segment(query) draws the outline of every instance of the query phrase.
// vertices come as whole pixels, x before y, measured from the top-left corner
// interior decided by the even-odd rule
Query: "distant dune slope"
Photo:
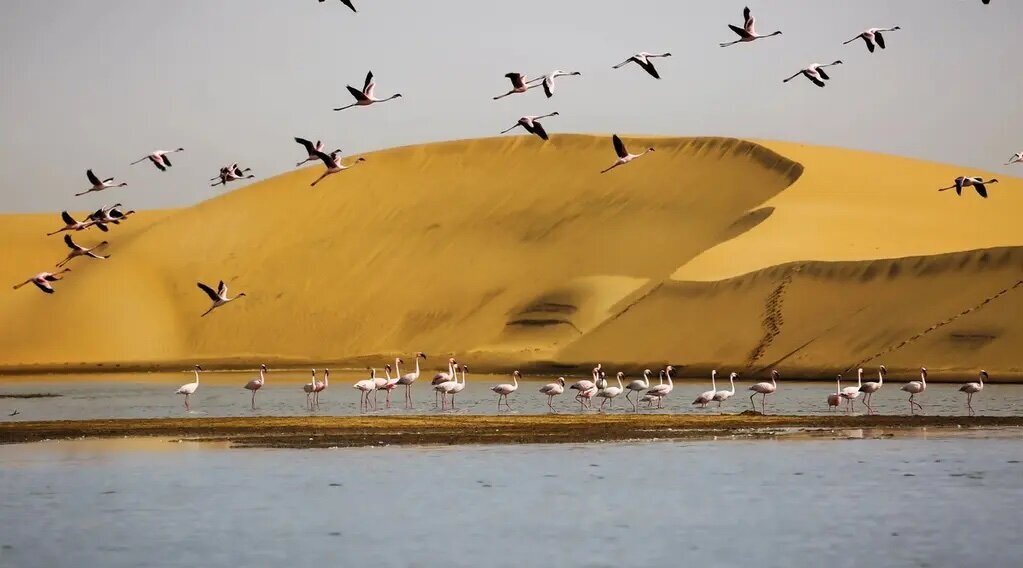
[[[0,335],[0,366],[180,365],[194,360],[243,366],[259,361],[375,361],[394,353],[464,354],[480,368],[535,364],[635,364],[666,360],[694,366],[727,365],[755,371],[775,363],[795,370],[842,368],[880,352],[890,365],[971,368],[982,360],[995,369],[1016,368],[1008,349],[1019,327],[1009,313],[1019,300],[1015,289],[931,332],[894,347],[1023,279],[1023,254],[1013,248],[965,253],[955,252],[1023,244],[1023,230],[1005,223],[1021,196],[1019,180],[1003,180],[988,201],[933,192],[959,171],[945,166],[842,150],[716,138],[624,137],[633,152],[652,145],[657,151],[605,175],[598,172],[614,161],[609,136],[559,135],[546,144],[527,136],[429,144],[370,153],[366,162],[310,188],[322,167],[305,168],[228,193],[186,209],[142,214],[108,234],[113,258],[103,262],[78,259],[53,297],[27,289],[0,294],[0,315],[18,324]],[[0,235],[18,251],[0,270],[12,285],[64,257],[62,242],[41,235],[59,225],[57,216],[5,216]],[[200,320],[209,303],[194,283],[222,280],[248,296]],[[83,243],[99,242],[99,234],[89,233]],[[915,255],[922,258],[873,261]]]

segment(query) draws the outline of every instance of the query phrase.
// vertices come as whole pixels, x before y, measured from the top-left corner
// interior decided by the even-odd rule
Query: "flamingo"
[[[343,4],[352,10],[352,11],[357,13],[357,11],[353,4],[354,3],[350,0],[340,0],[342,4]],[[319,0],[320,3],[322,3],[326,0]]]
[[[88,221],[90,221],[103,232],[109,232],[107,224],[118,224],[136,211],[132,210],[123,212],[118,209],[122,205],[118,203],[111,206],[101,208],[88,216]]]
[[[398,384],[406,386],[405,396],[407,407],[412,407],[411,386],[417,380],[420,375],[419,358],[426,359],[426,354],[422,352],[418,352],[415,357],[415,371],[404,375],[400,375],[400,369],[398,365],[404,362],[400,359],[396,360],[396,372],[400,377],[398,381]]]
[[[915,395],[923,393],[927,387],[926,383],[927,369],[921,366],[920,373],[921,381],[911,381],[903,385],[900,389],[901,390],[910,394],[909,401],[911,409],[911,413],[915,413],[915,408],[919,408],[922,412],[923,407],[914,400]]]
[[[184,148],[179,148],[171,151],[158,150],[131,163],[130,165],[134,165],[148,159],[153,165],[161,171],[165,171],[169,167],[173,167],[168,157],[169,154],[184,151]]]
[[[1009,160],[1005,165],[1011,165],[1023,162],[1023,152],[1017,152],[1011,156]]]
[[[390,408],[391,404],[391,391],[397,387],[399,378],[396,374],[393,378],[391,375],[391,370],[392,368],[390,364],[386,364],[384,368],[385,369],[386,379],[383,387],[386,392],[385,408]]]
[[[754,411],[756,411],[755,404],[753,399],[756,394],[762,394],[762,412],[766,414],[766,396],[769,394],[773,394],[777,389],[777,379],[780,376],[777,370],[772,370],[771,375],[772,379],[772,383],[763,382],[757,383],[749,387],[748,391],[753,391],[750,398]]]
[[[365,407],[368,411],[370,402],[369,393],[376,390],[376,368],[370,368],[371,374],[369,378],[358,381],[352,387],[361,391],[360,398],[360,411]]]
[[[214,187],[218,185],[227,185],[228,182],[244,179],[251,179],[255,177],[253,174],[247,175],[243,175],[247,172],[251,171],[251,168],[241,169],[237,162],[233,164],[233,165],[221,168],[220,174],[216,177],[209,180],[211,181],[218,180],[210,186]]]
[[[451,397],[451,409],[454,409],[454,396],[466,388],[466,374],[468,370],[467,366],[463,364],[460,366],[461,372],[461,382],[457,382],[457,377],[455,383],[450,389],[448,393]]]
[[[972,396],[976,393],[984,389],[984,379],[989,378],[988,374],[985,370],[981,370],[979,374],[979,382],[969,382],[963,385],[958,390],[967,394],[967,402],[969,413],[972,416],[976,414],[972,406]]]
[[[375,84],[372,71],[368,71],[362,92],[349,85],[345,85],[347,89],[356,100],[354,104],[332,109],[335,111],[340,111],[357,106],[366,106],[402,97],[402,94],[398,93],[386,98],[382,99],[374,97]]]
[[[99,255],[94,252],[109,245],[107,241],[103,241],[94,247],[88,248],[83,247],[75,243],[70,234],[65,234],[64,239],[65,243],[71,251],[66,258],[57,264],[56,267],[60,268],[76,257],[84,256],[100,260],[108,259],[110,255],[105,256]]]
[[[27,284],[32,283],[44,293],[51,294],[55,292],[51,283],[62,279],[61,274],[72,271],[69,267],[56,272],[42,272],[23,282],[12,286],[16,290]]]
[[[75,220],[67,211],[62,211],[61,217],[65,224],[64,227],[52,232],[46,234],[48,237],[65,231],[81,231],[96,224],[95,221],[88,218],[80,222]]]
[[[798,76],[802,75],[819,87],[826,87],[825,81],[830,80],[830,76],[824,71],[824,68],[843,64],[842,60],[837,60],[829,64],[824,64],[814,63],[783,80],[783,83],[786,83]]]
[[[755,17],[752,15],[749,7],[745,7],[743,12],[744,24],[743,29],[730,24],[727,26],[741,38],[731,42],[719,43],[720,47],[727,47],[735,44],[742,43],[752,42],[756,40],[771,37],[777,35],[782,35],[782,31],[776,31],[770,34],[764,35],[758,34],[755,29]]]
[[[602,365],[598,364],[592,371],[592,380],[579,380],[568,388],[579,391],[575,398],[583,406],[585,406],[585,402],[591,399],[599,389],[597,385]]]
[[[658,408],[662,407],[663,398],[672,392],[673,388],[673,383],[671,373],[674,369],[670,364],[664,371],[664,375],[667,380],[667,384],[660,384],[648,390],[648,395],[651,395],[657,398]]]
[[[714,400],[714,398],[717,392],[716,385],[716,370],[712,370],[711,376],[712,380],[712,389],[704,392],[697,396],[692,403],[692,405],[701,405],[701,408],[705,408],[708,403]]]
[[[834,408],[838,407],[842,399],[842,388],[840,382],[843,375],[839,374],[836,380],[836,392],[828,395],[827,400],[828,406],[830,411]]]
[[[185,384],[175,391],[175,394],[181,394],[185,395],[184,404],[186,411],[190,411],[190,396],[195,393],[199,386],[199,372],[203,370],[200,365],[195,365],[194,369],[195,377],[195,381],[190,383]]]
[[[201,282],[197,282],[197,287],[207,294],[213,302],[212,306],[199,317],[204,317],[215,309],[235,300],[247,296],[244,292],[238,294],[234,297],[228,297],[228,286],[221,280],[216,291]]]
[[[577,76],[582,74],[578,71],[572,72],[564,72],[560,70],[556,70],[542,77],[531,80],[529,83],[537,81],[542,81],[541,84],[548,99],[554,96],[555,84],[554,82],[557,77],[566,76]]]
[[[303,390],[306,394],[307,400],[307,404],[310,410],[314,409],[313,408],[313,401],[312,396],[315,392],[318,383],[316,377],[316,369],[312,369],[311,378],[311,382],[303,385]]]
[[[264,386],[265,382],[265,373],[267,372],[267,368],[265,364],[262,364],[259,372],[259,378],[253,379],[246,383],[243,388],[252,391],[251,405],[252,409],[255,409],[255,397],[258,390]]]
[[[597,392],[596,396],[604,399],[600,405],[600,409],[603,409],[605,403],[610,402],[610,408],[613,408],[613,399],[622,394],[625,391],[622,380],[624,373],[622,372],[617,372],[616,378],[618,383],[618,387],[610,386],[606,386]]]
[[[511,81],[512,85],[512,89],[504,94],[493,97],[493,100],[497,100],[513,94],[524,93],[533,88],[541,86],[539,83],[530,85],[533,81],[526,83],[524,74],[513,72],[505,73],[505,77]]]
[[[321,159],[317,153],[323,151],[323,145],[322,141],[318,141],[314,144],[308,140],[299,137],[295,137],[294,140],[306,149],[308,156],[305,160],[297,163],[295,167],[299,167],[310,161],[315,162]],[[333,150],[332,154],[339,154],[342,152],[340,148]]]
[[[365,158],[361,157],[351,164],[346,166],[342,164],[340,155],[337,151],[329,155],[325,154],[320,151],[316,151],[317,155],[327,168],[325,172],[318,178],[310,184],[310,187],[314,186],[329,175],[335,174],[351,168],[357,164],[365,161]]]
[[[868,408],[868,414],[873,414],[873,409],[870,403],[872,399],[872,395],[883,387],[884,376],[886,375],[887,371],[886,367],[881,364],[878,371],[879,381],[875,382],[872,381],[863,383],[859,390],[865,394],[863,404]]]
[[[521,373],[517,370],[512,373],[513,379],[513,384],[500,384],[491,388],[491,390],[499,395],[498,402],[498,410],[500,410],[500,404],[503,397],[506,406],[510,411],[510,406],[508,403],[508,395],[517,390],[518,386],[517,380],[521,377]]]
[[[535,116],[522,116],[515,125],[501,132],[501,134],[507,133],[517,127],[522,126],[528,132],[537,136],[545,141],[549,140],[548,135],[541,123],[537,120],[548,117],[558,116],[559,112],[556,111],[545,115]]]
[[[735,389],[734,380],[738,377],[738,373],[732,372],[729,377],[731,387],[730,390],[719,390],[713,395],[713,400],[718,402],[719,409],[723,402],[735,395]]]
[[[564,377],[559,377],[556,382],[549,383],[539,388],[539,392],[547,396],[548,398],[548,405],[554,413],[556,411],[552,404],[554,396],[562,395],[564,392],[566,383]]]
[[[101,191],[105,189],[119,187],[127,186],[127,183],[114,184],[114,177],[101,180],[94,174],[93,170],[89,169],[87,171],[87,179],[93,185],[88,189],[74,195],[77,196],[81,196],[92,192]]]
[[[329,387],[329,376],[330,372],[329,369],[324,369],[323,377],[323,381],[316,382],[316,386],[313,392],[313,398],[314,402],[317,407],[319,406],[319,394],[325,390]]]
[[[639,411],[635,400],[631,399],[630,395],[634,392],[638,393],[646,390],[650,388],[650,384],[649,375],[653,372],[649,369],[643,370],[643,379],[632,380],[626,387],[629,392],[625,394],[627,401],[628,399],[633,406],[635,411]]]
[[[444,410],[446,407],[446,396],[451,393],[451,392],[458,383],[457,371],[449,380],[434,385],[433,388],[440,396],[441,409]]]
[[[650,58],[663,58],[673,56],[670,52],[656,54],[645,52],[640,52],[630,57],[624,61],[612,67],[612,69],[618,69],[630,63],[636,63],[655,79],[660,79],[659,74]]]
[[[455,358],[449,358],[449,364],[447,372],[437,372],[431,381],[431,385],[435,387],[453,380],[457,380],[456,371],[457,367]],[[435,390],[435,406],[437,402],[437,395],[443,391]]]
[[[973,187],[978,194],[983,198],[987,198],[988,196],[986,185],[1000,182],[994,178],[986,181],[981,177],[970,177],[960,176],[955,179],[955,184],[947,187],[939,188],[938,191],[944,191],[955,188],[956,194],[961,196],[964,187]]]
[[[900,26],[897,25],[889,28],[870,28],[862,32],[850,40],[843,42],[844,46],[859,39],[863,39],[870,53],[874,53],[875,49],[875,44],[883,50],[886,48],[885,41],[882,32],[887,32],[901,30]]]
[[[617,134],[614,134],[612,139],[614,149],[618,157],[615,163],[601,172],[603,174],[619,166],[627,164],[637,158],[655,150],[652,146],[643,152],[635,155],[628,152],[624,144]]]
[[[841,397],[847,401],[847,411],[853,411],[853,401],[859,396],[862,385],[863,368],[859,368],[857,372],[858,378],[858,384],[854,387],[846,387],[842,390]]]

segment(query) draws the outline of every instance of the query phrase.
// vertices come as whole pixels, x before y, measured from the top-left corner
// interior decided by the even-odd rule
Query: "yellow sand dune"
[[[478,368],[607,364],[635,367],[670,361],[697,371],[714,364],[757,371],[776,363],[789,373],[811,374],[882,359],[894,368],[970,369],[982,364],[995,373],[1014,371],[1019,289],[1011,290],[962,316],[954,317],[1023,279],[1023,232],[1007,220],[1023,206],[1023,183],[1004,177],[989,199],[934,192],[961,171],[935,164],[828,148],[716,138],[626,137],[630,149],[654,146],[657,151],[605,175],[598,173],[614,159],[606,136],[562,135],[545,144],[532,137],[508,137],[422,145],[370,153],[365,163],[310,188],[321,166],[297,170],[181,210],[143,213],[110,232],[110,261],[78,260],[52,297],[29,288],[0,294],[0,316],[13,324],[0,337],[0,369],[183,365],[193,361],[244,367],[261,361],[360,362],[423,350],[432,357],[455,353]],[[16,252],[0,269],[11,284],[63,258],[63,243],[41,235],[57,226],[56,216],[4,215],[0,233]],[[194,283],[222,280],[248,296],[201,319],[209,303]],[[99,234],[78,234],[84,245],[99,241]]]

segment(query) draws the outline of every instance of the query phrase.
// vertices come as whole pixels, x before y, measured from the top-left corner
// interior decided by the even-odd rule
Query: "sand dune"
[[[1023,274],[1023,233],[1009,219],[1023,204],[1020,180],[1003,178],[988,200],[933,191],[964,169],[844,150],[732,139],[625,137],[631,148],[653,145],[658,151],[604,176],[597,173],[614,160],[605,136],[561,135],[544,144],[531,137],[506,137],[405,147],[368,154],[366,163],[309,188],[322,167],[305,168],[237,190],[186,209],[140,214],[108,234],[113,258],[102,263],[79,258],[53,297],[27,289],[0,294],[0,315],[17,324],[0,336],[0,368],[182,365],[195,361],[236,367],[268,362],[361,362],[424,349],[432,367],[454,352],[482,371],[516,366],[582,366],[594,361],[639,368],[668,360],[697,373],[713,365],[755,373],[776,364],[791,374],[822,375],[863,362],[911,370],[921,364],[951,372],[984,366],[995,375],[1017,373],[1019,279]],[[56,216],[6,215],[0,233],[15,252],[0,270],[12,284],[63,258],[63,243],[41,235],[57,226]],[[200,319],[209,302],[195,287],[196,280],[214,283],[221,278],[249,296]]]

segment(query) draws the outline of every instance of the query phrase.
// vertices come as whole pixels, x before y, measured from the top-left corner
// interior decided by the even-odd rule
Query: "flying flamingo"
[[[513,377],[513,384],[500,384],[491,388],[491,390],[499,395],[498,402],[498,408],[500,411],[500,404],[503,397],[506,406],[510,411],[510,406],[508,403],[508,395],[516,391],[518,387],[517,379],[521,377],[520,371],[515,370],[512,375]]]
[[[224,282],[220,281],[216,291],[201,282],[197,282],[197,287],[207,294],[213,302],[212,306],[199,317],[204,317],[214,310],[230,302],[247,295],[243,292],[238,294],[234,297],[228,297],[228,288]]]
[[[310,410],[314,409],[313,408],[313,401],[312,396],[315,392],[317,385],[316,373],[316,369],[312,369],[311,376],[311,382],[303,385],[303,390],[306,394],[307,400],[307,404]]]
[[[100,180],[90,168],[87,172],[87,179],[93,185],[88,189],[80,193],[76,193],[75,196],[81,196],[92,192],[101,191],[110,188],[127,186],[127,183],[115,184],[113,177],[102,180]]]
[[[783,80],[783,83],[786,83],[798,76],[802,75],[819,87],[826,87],[825,81],[830,80],[830,76],[823,70],[827,67],[844,64],[841,60],[837,60],[829,64],[824,64],[814,63]]]
[[[639,411],[635,400],[631,399],[630,395],[634,392],[638,393],[646,390],[650,388],[650,384],[649,375],[653,372],[649,369],[643,370],[643,379],[632,380],[626,387],[629,392],[625,394],[627,401],[628,399],[633,406],[635,411]]]
[[[251,168],[247,168],[241,169],[237,162],[233,164],[233,165],[221,168],[220,174],[215,178],[211,178],[210,181],[219,180],[212,184],[211,187],[222,185],[226,186],[228,182],[244,179],[251,179],[255,177],[253,174],[243,175],[247,172],[251,171]]]
[[[882,32],[896,31],[901,29],[899,25],[889,28],[869,28],[848,41],[843,42],[843,46],[862,38],[871,54],[875,51],[875,44],[883,50],[886,48],[885,41]]]
[[[565,381],[564,377],[559,377],[556,382],[547,384],[539,388],[539,392],[547,396],[548,398],[548,405],[552,412],[556,412],[552,404],[553,398],[564,393],[565,389]]]
[[[613,408],[613,399],[622,394],[625,390],[622,381],[624,374],[623,372],[618,372],[616,376],[618,383],[618,387],[610,386],[606,386],[597,392],[596,396],[604,399],[600,405],[600,409],[603,409],[605,403],[610,402],[610,408]]]
[[[166,171],[167,167],[172,167],[172,164],[167,156],[171,153],[184,151],[184,148],[178,148],[172,151],[158,150],[131,163],[130,165],[134,165],[148,159],[156,167],[161,171]]]
[[[753,391],[750,397],[751,403],[756,411],[755,404],[753,399],[756,394],[762,394],[762,413],[766,413],[766,396],[769,394],[773,394],[777,389],[777,378],[779,378],[779,374],[777,370],[772,370],[771,375],[772,379],[772,383],[763,382],[757,383],[749,387],[748,391]]]
[[[901,390],[910,394],[909,401],[911,408],[911,413],[915,413],[915,408],[919,408],[922,412],[923,407],[914,400],[915,395],[923,393],[927,387],[926,383],[927,369],[923,367],[920,370],[921,381],[911,381],[903,385],[900,390]]]
[[[972,396],[976,393],[984,389],[984,379],[989,378],[988,374],[985,370],[981,370],[979,374],[979,382],[969,382],[963,385],[958,390],[967,394],[967,402],[969,413],[972,416],[976,414],[972,406]]]
[[[437,372],[431,381],[431,386],[435,387],[450,381],[457,380],[456,371],[457,366],[455,358],[449,358],[448,370],[445,372]],[[437,396],[441,391],[435,390],[435,406],[437,403]]]
[[[51,283],[63,279],[60,275],[66,272],[70,272],[71,268],[65,268],[56,272],[42,272],[23,282],[12,286],[16,290],[27,284],[32,283],[43,292],[49,294],[53,294],[54,290]]]
[[[89,215],[87,220],[91,222],[103,232],[108,232],[108,224],[118,224],[136,211],[132,210],[123,212],[118,209],[122,205],[118,203],[111,206],[104,207]]]
[[[402,97],[400,93],[395,94],[387,98],[382,99],[374,97],[375,84],[372,71],[369,71],[366,77],[363,89],[360,91],[349,85],[345,85],[347,89],[356,100],[356,102],[346,106],[332,109],[335,111],[340,111],[357,106],[366,106]]]
[[[193,382],[182,385],[174,394],[185,394],[184,404],[186,411],[190,411],[190,396],[195,393],[199,386],[199,371],[203,371],[199,365],[195,365],[194,369],[195,377],[195,381]]]
[[[692,403],[692,405],[701,405],[701,408],[705,408],[708,403],[714,400],[714,396],[717,394],[716,383],[716,370],[712,370],[711,376],[712,380],[712,389],[704,392],[697,396]]]
[[[776,31],[770,34],[765,35],[761,35],[756,32],[755,25],[755,18],[751,13],[750,7],[745,7],[743,12],[744,20],[743,29],[730,24],[727,26],[741,38],[731,42],[719,43],[720,47],[727,47],[739,43],[753,42],[753,41],[777,35],[782,35],[782,31]]]
[[[574,76],[581,75],[579,71],[573,72],[564,72],[560,70],[556,70],[542,77],[531,80],[529,83],[537,81],[542,81],[542,85],[547,98],[553,97],[555,88],[555,84],[554,82],[557,77],[566,76]]]
[[[392,378],[391,373],[392,368],[390,364],[386,364],[384,368],[385,370],[386,379],[383,388],[386,391],[385,408],[390,408],[391,404],[391,391],[396,388],[400,377],[396,375]]]
[[[67,211],[62,211],[61,215],[62,219],[65,223],[64,227],[52,232],[46,234],[48,237],[65,231],[81,231],[96,224],[92,219],[86,219],[80,222],[76,221]]]
[[[847,411],[852,411],[854,405],[853,401],[859,396],[862,383],[863,369],[859,368],[857,372],[858,378],[858,384],[854,387],[845,387],[842,391],[841,395],[843,399],[847,401]]]
[[[873,394],[878,391],[883,387],[884,376],[886,375],[887,371],[886,367],[881,364],[878,371],[879,381],[875,382],[872,381],[863,383],[859,390],[865,394],[863,404],[868,408],[868,414],[873,414],[873,409],[870,404]]]
[[[660,79],[659,73],[650,59],[668,57],[673,55],[668,52],[656,54],[645,52],[640,52],[630,57],[624,61],[612,67],[612,69],[618,69],[630,63],[636,63],[648,73],[656,79]]]
[[[1010,165],[1023,162],[1023,152],[1017,152],[1011,156],[1009,160],[1005,165]]]
[[[512,89],[504,94],[493,97],[493,100],[497,100],[513,94],[524,93],[533,88],[541,86],[541,84],[528,84],[534,81],[526,82],[525,79],[525,75],[519,73],[511,72],[504,75],[512,82]]]
[[[343,4],[352,10],[352,11],[357,13],[357,11],[353,4],[352,0],[340,0]],[[320,3],[322,3],[326,0],[319,0]]]
[[[603,174],[619,166],[627,164],[637,158],[655,150],[651,147],[639,154],[630,154],[627,150],[624,144],[617,134],[613,134],[613,145],[618,158],[615,163],[601,172]]]
[[[650,389],[647,394],[657,398],[657,408],[662,408],[663,398],[672,392],[673,388],[673,384],[671,372],[675,369],[670,365],[665,368],[664,373],[665,377],[668,381],[667,384],[659,384]]]
[[[70,234],[65,234],[64,239],[65,243],[71,251],[66,258],[55,265],[59,268],[63,266],[76,257],[84,256],[96,259],[103,260],[108,259],[110,255],[105,256],[99,255],[94,252],[109,245],[107,241],[103,241],[94,247],[86,248],[76,244]]]
[[[451,409],[455,409],[454,402],[454,396],[466,388],[466,374],[468,370],[467,366],[463,364],[460,366],[461,372],[461,382],[456,381],[454,385],[450,389],[448,393],[451,397]]]
[[[314,186],[325,178],[330,175],[339,173],[345,170],[353,167],[357,164],[365,161],[365,158],[361,157],[351,164],[346,166],[342,164],[340,155],[337,151],[329,155],[317,150],[316,155],[325,165],[327,169],[322,175],[310,184],[311,187]]]
[[[960,176],[955,179],[955,183],[951,186],[939,188],[938,191],[944,191],[955,188],[956,194],[961,196],[964,187],[973,187],[978,194],[983,198],[987,198],[988,196],[986,185],[991,184],[998,183],[999,179],[991,179],[986,181],[981,177],[970,177]]]
[[[719,409],[723,402],[735,395],[735,389],[734,380],[738,377],[738,373],[732,372],[729,377],[731,387],[730,390],[719,390],[713,395],[713,400],[718,402]]]
[[[330,372],[329,369],[324,369],[323,377],[323,381],[316,382],[316,386],[313,393],[313,398],[316,406],[319,407],[319,394],[325,390],[329,387],[329,376]]]
[[[549,140],[548,134],[538,119],[560,115],[557,111],[545,115],[535,116],[522,116],[515,125],[501,132],[503,134],[508,132],[519,126],[523,127],[526,131],[537,136],[545,141]]]
[[[407,408],[413,405],[411,394],[411,386],[420,377],[419,357],[426,359],[426,354],[422,352],[417,352],[415,360],[415,371],[404,375],[400,375],[400,369],[398,365],[403,362],[400,358],[396,362],[396,372],[400,377],[397,384],[406,386],[405,396]]]
[[[253,379],[246,383],[243,388],[252,391],[251,408],[255,410],[255,399],[256,393],[265,383],[265,373],[267,372],[267,368],[265,364],[262,364],[259,372],[259,378]]]
[[[828,395],[827,400],[828,406],[830,411],[834,408],[838,407],[842,399],[842,388],[840,382],[843,375],[839,374],[836,379],[836,392]]]
[[[308,162],[315,162],[320,160],[318,153],[323,151],[323,145],[322,141],[318,141],[314,144],[308,140],[299,137],[295,137],[294,140],[306,149],[308,156],[305,160],[297,163],[295,167],[299,167]],[[334,150],[333,154],[339,154],[342,152],[340,148]]]
[[[370,378],[358,381],[352,387],[361,391],[360,398],[360,411],[364,408],[369,409],[370,404],[369,393],[375,391],[376,387],[376,372],[375,368],[372,368]]]

